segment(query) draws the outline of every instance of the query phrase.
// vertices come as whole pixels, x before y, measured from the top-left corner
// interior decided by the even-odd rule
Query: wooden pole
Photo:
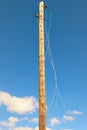
[[[44,58],[45,60],[44,55],[44,3],[42,0],[39,4],[39,17],[38,15],[39,19],[39,130],[46,130],[46,101],[45,86],[45,63]]]

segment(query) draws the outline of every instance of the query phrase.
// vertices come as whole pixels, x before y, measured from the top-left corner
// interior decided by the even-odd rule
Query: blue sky
[[[87,130],[87,100],[86,102],[87,96],[87,12],[87,0],[80,1],[82,0],[72,0],[74,1],[66,0],[67,1],[61,0],[56,1],[50,0],[45,0],[45,2],[50,8],[45,10],[45,21],[47,24],[47,29],[49,29],[50,17],[50,11],[52,16],[52,20],[50,30],[50,45],[54,64],[58,81],[58,88],[60,92],[61,96],[55,93],[55,82],[54,73],[51,65],[49,59],[48,52],[45,60],[46,66],[46,84],[47,106],[47,130]],[[38,19],[34,17],[38,12],[38,8],[39,0],[31,0],[33,1],[25,0],[4,0],[0,2],[0,130],[38,130]],[[45,36],[45,48],[47,52],[46,46],[47,42]],[[54,93],[55,97],[53,98]]]

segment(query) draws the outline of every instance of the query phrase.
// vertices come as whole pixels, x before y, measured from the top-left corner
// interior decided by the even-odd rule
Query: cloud
[[[52,130],[50,128],[46,128],[46,130]]]
[[[19,122],[19,119],[15,117],[9,117],[7,122],[3,121],[0,122],[2,126],[9,127],[14,127],[17,122]]]
[[[16,123],[26,120],[25,121],[31,122],[31,121],[35,123],[38,122],[38,118],[34,118],[30,119],[27,117],[20,118],[14,117],[9,117],[7,121],[1,121],[0,124],[2,127],[7,128],[9,129],[7,130],[39,130],[39,128],[38,127],[32,128],[25,126],[27,127],[21,126],[16,126]],[[50,128],[46,128],[46,130],[52,130]],[[0,130],[1,130],[1,129],[0,128]]]
[[[34,128],[34,130],[39,130],[39,127],[35,127],[37,128]]]
[[[24,117],[18,120],[21,121],[25,121],[23,120],[30,122],[38,123],[39,122],[39,118],[33,118],[29,119],[28,117]]]
[[[59,119],[54,117],[50,119],[50,125],[53,126],[58,124],[70,122],[71,120],[71,122],[75,120],[77,118],[74,116],[82,116],[83,114],[84,113],[76,110],[71,110],[73,111],[68,111],[66,114],[68,115],[63,115],[61,119]],[[63,130],[73,130],[71,129],[60,129]]]
[[[12,130],[33,130],[33,129],[28,127],[24,127],[20,126],[22,127],[17,127]]]
[[[29,120],[29,122],[33,122],[38,123],[39,121],[39,119],[37,118],[31,118],[33,119]]]
[[[30,119],[27,117],[20,118],[14,117],[9,117],[7,121],[2,121],[0,122],[1,126],[8,127],[8,128],[12,128],[13,129],[16,125],[16,123],[24,121],[37,123],[39,121],[38,118],[34,118]],[[37,130],[36,128],[35,130]],[[20,129],[20,128],[19,127],[19,129]],[[25,127],[25,129],[26,129],[26,128]]]
[[[6,106],[7,110],[10,112],[14,112],[18,114],[23,114],[35,112],[38,107],[38,103],[36,99],[32,96],[28,97],[20,97],[12,96],[8,93],[6,92],[0,91],[0,105],[2,105]]]
[[[21,127],[17,127],[12,130],[39,130],[39,128],[38,127],[34,128],[25,127],[19,126]],[[50,128],[46,128],[46,130],[52,130]]]
[[[39,130],[39,127],[37,127],[32,130]],[[46,130],[53,130],[50,128],[46,128]]]
[[[61,123],[62,122],[58,119],[54,117],[50,119],[50,125],[53,126]]]
[[[74,121],[76,119],[72,116],[70,116],[64,115],[63,118],[64,121]]]
[[[82,117],[83,114],[84,113],[76,110],[71,110],[73,111],[68,111],[67,114],[72,115],[81,115]]]
[[[59,129],[62,130],[73,130],[71,129],[67,128],[69,129]]]

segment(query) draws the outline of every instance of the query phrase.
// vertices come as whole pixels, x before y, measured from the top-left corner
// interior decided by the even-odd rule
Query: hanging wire
[[[47,26],[45,26],[46,37],[47,43],[47,50],[50,62],[52,66],[54,74],[55,81],[57,81],[56,74],[53,62],[52,58],[53,60],[52,55],[49,43],[50,43],[49,40],[50,30],[52,17],[51,12],[50,14],[50,20],[49,29],[47,33]],[[52,101],[50,105],[52,105],[53,101],[55,97],[56,91],[57,93],[56,88],[54,94]],[[57,87],[57,82],[55,82],[55,86]],[[47,13],[46,16],[47,18]],[[48,34],[48,32],[49,32],[49,33]]]
[[[48,31],[47,28],[47,12],[45,12],[46,21],[45,22],[45,28],[46,40],[46,44],[47,48],[45,57],[45,61],[48,53],[49,60],[53,70],[55,82],[55,88],[53,96],[51,100],[51,102],[48,108],[48,111],[50,109],[54,101],[55,100],[55,106],[57,107],[58,96],[59,96],[63,105],[64,111],[66,114],[66,106],[64,102],[63,98],[59,90],[58,85],[58,81],[56,71],[53,60],[52,51],[51,50],[49,36],[50,38],[50,33],[52,18],[52,14],[50,10],[50,20],[48,28]],[[55,99],[56,98],[56,101]]]
[[[49,29],[47,33],[47,25],[46,26],[47,22],[46,21],[47,21],[47,12],[45,12],[45,20],[46,20],[45,22],[45,32],[46,32],[45,34],[46,34],[46,40],[45,41],[46,41],[46,47],[47,47],[47,50],[46,50],[45,61],[48,53],[48,57],[50,62],[50,65],[52,60],[51,59],[52,59],[51,55],[49,54],[49,50],[50,50],[49,46],[47,42],[49,39],[48,39],[48,34],[49,34],[50,37],[50,27],[51,27],[51,20],[52,20],[52,16],[50,20]],[[54,93],[50,103],[51,102],[49,106],[50,109],[50,106],[53,104],[55,98],[56,98],[56,89],[54,90]],[[51,15],[50,15],[51,16]],[[48,33],[49,32],[49,33]]]

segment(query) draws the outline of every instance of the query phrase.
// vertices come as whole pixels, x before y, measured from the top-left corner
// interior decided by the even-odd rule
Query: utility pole
[[[44,50],[44,8],[47,7],[42,0],[39,4],[39,16],[38,14],[39,22],[39,130],[46,130],[46,97],[45,82],[45,65]]]

